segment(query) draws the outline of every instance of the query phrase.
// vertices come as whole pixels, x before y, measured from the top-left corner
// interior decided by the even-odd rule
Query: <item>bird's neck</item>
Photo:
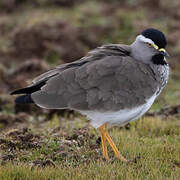
[[[141,47],[136,44],[136,42],[135,42],[129,46],[131,47],[130,55],[132,58],[138,61],[141,61],[148,64],[149,63],[150,63],[152,58],[152,54],[148,53],[148,52],[146,53],[147,50],[146,49],[142,49],[144,48],[143,46]]]

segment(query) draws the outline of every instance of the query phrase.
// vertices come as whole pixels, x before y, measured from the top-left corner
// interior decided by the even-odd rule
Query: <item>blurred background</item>
[[[38,121],[47,121],[56,113],[63,115],[67,113],[63,111],[52,111],[44,110],[32,105],[22,106],[13,104],[14,97],[8,95],[13,89],[24,87],[31,83],[31,80],[38,75],[60,64],[74,61],[87,54],[88,51],[103,44],[112,43],[121,43],[128,44],[132,43],[136,35],[145,29],[151,27],[159,29],[165,33],[168,41],[167,50],[171,56],[171,59],[168,59],[171,69],[170,79],[168,85],[153,106],[150,115],[155,112],[172,113],[178,114],[180,111],[180,21],[180,0],[175,0],[171,1],[167,0],[82,0],[1,0],[0,3],[0,128],[3,129],[32,120],[34,118]]]

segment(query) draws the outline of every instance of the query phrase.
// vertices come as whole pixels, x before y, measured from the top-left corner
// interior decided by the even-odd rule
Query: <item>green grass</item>
[[[38,130],[34,129],[31,130],[41,135],[42,146],[38,148],[27,149],[21,148],[15,150],[16,156],[12,163],[7,161],[1,167],[0,179],[4,179],[8,180],[13,179],[44,179],[105,179],[125,179],[179,179],[180,175],[180,169],[179,165],[180,161],[180,119],[170,118],[167,121],[160,118],[148,118],[146,117],[132,123],[129,130],[116,127],[111,129],[110,133],[121,152],[129,160],[137,158],[136,162],[124,163],[116,159],[115,158],[113,153],[109,146],[110,161],[105,161],[102,157],[100,145],[97,145],[96,141],[98,134],[93,129],[89,129],[88,136],[83,138],[84,142],[85,142],[83,146],[79,146],[75,143],[70,146],[71,147],[65,146],[66,156],[62,156],[62,154],[58,154],[58,150],[61,148],[59,141],[67,138],[61,134],[65,132],[68,134],[73,134],[73,129],[75,125],[75,121],[68,121],[68,123],[72,122],[72,128],[64,127],[66,121],[62,119],[61,123],[57,123],[57,119],[53,120],[54,127],[62,127],[56,134],[52,134],[52,128]],[[46,166],[46,167],[41,166],[39,167],[32,165],[33,160],[41,160],[50,159],[56,157],[53,161],[56,165],[55,167]],[[78,118],[78,124],[84,125],[84,121],[82,118]],[[43,126],[46,127],[51,126],[49,122]],[[89,137],[93,134],[95,134],[92,139]],[[1,151],[2,154],[8,153],[5,151]],[[92,145],[97,146],[94,149]]]

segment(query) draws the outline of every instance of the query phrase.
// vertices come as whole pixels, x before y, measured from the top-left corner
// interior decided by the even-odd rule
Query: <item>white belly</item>
[[[117,124],[121,126],[122,126],[131,121],[133,121],[139,118],[140,117],[150,108],[154,101],[157,96],[155,93],[151,98],[146,101],[148,102],[140,106],[130,109],[124,109],[119,111],[111,112],[110,111],[106,112],[90,111],[80,111],[81,114],[86,115],[89,120],[90,120],[93,127],[97,128],[104,124],[104,123],[113,124]]]

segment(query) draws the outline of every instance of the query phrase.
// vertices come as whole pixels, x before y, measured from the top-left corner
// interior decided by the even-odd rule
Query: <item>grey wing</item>
[[[58,75],[51,77],[41,89],[42,90],[32,93],[31,95],[35,103],[42,107],[47,108],[59,109],[62,108],[68,108],[80,110],[116,110],[133,107],[136,104],[141,104],[145,103],[145,100],[155,93],[157,84],[152,82],[154,81],[152,72],[148,66],[134,60],[128,56],[104,56],[101,60],[97,61],[88,61],[84,63],[79,66],[72,66],[69,68],[60,71]]]
[[[107,56],[121,56],[128,55],[129,53],[129,46],[118,44],[110,44],[102,46],[101,46],[89,52],[88,55],[75,62],[71,63],[61,64],[63,65],[58,66],[54,69],[44,73],[37,77],[31,82],[34,84],[35,84],[48,79],[60,73],[66,69],[77,66],[80,66],[88,62],[96,61],[97,60],[101,60],[101,58],[103,58]]]

